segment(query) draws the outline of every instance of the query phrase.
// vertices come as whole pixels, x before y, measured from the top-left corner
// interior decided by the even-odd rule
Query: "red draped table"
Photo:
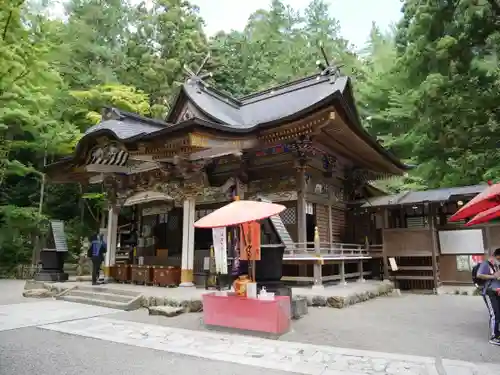
[[[289,296],[275,296],[273,300],[263,300],[230,295],[225,296],[214,293],[208,293],[203,295],[203,312],[204,324],[208,326],[228,328],[268,333],[276,335],[281,335],[289,331],[291,320],[291,305]]]

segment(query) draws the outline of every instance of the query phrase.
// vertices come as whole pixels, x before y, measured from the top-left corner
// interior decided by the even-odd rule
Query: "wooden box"
[[[167,287],[177,286],[180,284],[181,272],[179,267],[165,266],[153,266],[153,284],[160,286],[169,286]]]
[[[156,252],[156,256],[159,257],[164,258],[168,258],[168,249],[157,249]]]
[[[111,275],[114,279],[115,281],[124,283],[126,282],[130,282],[131,280],[131,269],[129,265],[125,264],[116,264],[112,269],[112,275]]]
[[[131,268],[131,279],[132,283],[139,284],[152,284],[153,279],[152,276],[152,266],[142,265],[132,265]]]

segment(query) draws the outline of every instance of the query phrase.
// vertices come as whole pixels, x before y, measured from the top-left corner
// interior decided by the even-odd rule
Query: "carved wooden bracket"
[[[325,178],[331,178],[338,167],[337,162],[337,158],[331,155],[323,155],[322,159],[323,165],[323,167],[325,170],[323,174]]]
[[[250,158],[248,152],[242,152],[240,156],[240,166],[239,171],[236,177],[244,184],[248,183],[249,179],[248,171],[249,171],[250,162]]]
[[[289,145],[290,149],[294,155],[298,163],[297,167],[304,166],[309,158],[316,155],[316,151],[312,145],[312,140],[310,136],[302,136],[294,142]]]
[[[357,167],[353,168],[348,172],[346,184],[346,193],[348,199],[354,199],[357,193],[358,194],[362,195],[362,191],[363,187],[367,184],[367,182],[371,181],[377,178],[377,173],[361,168]]]

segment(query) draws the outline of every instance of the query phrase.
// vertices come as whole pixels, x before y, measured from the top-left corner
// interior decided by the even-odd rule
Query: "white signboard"
[[[457,230],[439,231],[439,238],[441,254],[484,254],[484,248],[483,233],[481,229],[472,229],[470,230]]]
[[[228,273],[227,266],[227,247],[226,230],[225,226],[220,228],[213,228],[212,232],[213,236],[214,256],[215,256],[216,270],[217,273],[226,274]]]
[[[468,255],[460,255],[456,257],[457,271],[472,271],[471,261],[471,257]]]

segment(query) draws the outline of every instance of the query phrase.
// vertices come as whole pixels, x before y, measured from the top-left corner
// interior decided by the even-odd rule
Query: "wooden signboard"
[[[294,243],[291,237],[282,220],[280,215],[276,215],[269,218],[273,226],[276,231],[278,236],[286,248],[293,249],[294,247]],[[260,201],[269,203],[273,203],[271,201],[261,196],[259,196]]]
[[[59,220],[52,220],[51,223],[52,232],[55,248],[57,252],[67,252],[68,250],[67,242],[66,237],[64,230],[64,222]]]
[[[389,260],[389,264],[391,268],[392,271],[398,271],[398,266],[396,261],[394,257],[391,257],[387,260]]]

